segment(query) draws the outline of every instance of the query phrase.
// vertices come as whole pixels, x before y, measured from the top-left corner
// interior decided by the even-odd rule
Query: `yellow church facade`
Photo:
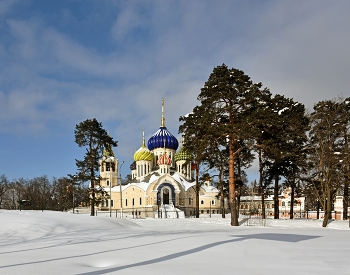
[[[120,174],[118,170],[122,165],[114,155],[112,150],[109,152],[105,151],[104,155],[100,160],[100,174],[101,178],[100,187],[104,189],[110,196],[102,201],[98,209],[108,211],[119,217],[126,218],[182,218],[195,215],[196,208],[195,181],[193,180],[194,172],[191,157],[182,147],[178,150],[178,140],[165,128],[164,107],[164,100],[162,100],[162,109],[161,126],[152,137],[148,140],[147,145],[143,133],[142,143],[141,147],[134,153],[134,162],[130,165],[132,181],[125,185],[121,185]],[[218,197],[219,190],[208,183],[201,186],[199,197],[199,210],[200,214],[219,214],[221,210],[220,201]]]

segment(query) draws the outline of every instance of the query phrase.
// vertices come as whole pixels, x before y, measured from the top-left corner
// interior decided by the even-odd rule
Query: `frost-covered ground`
[[[171,219],[147,219],[125,220],[100,216],[92,217],[88,215],[45,211],[12,211],[0,210],[0,274],[172,274],[328,274],[350,274],[350,236],[349,223],[345,221],[332,221],[327,228],[321,228],[321,221],[305,220],[268,220],[265,226],[259,226],[255,220],[255,226],[246,226],[247,222],[239,227],[230,227],[228,218],[222,219],[216,216],[212,218],[169,220]]]

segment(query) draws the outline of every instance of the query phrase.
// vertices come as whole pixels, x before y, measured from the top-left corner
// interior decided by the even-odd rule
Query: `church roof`
[[[150,151],[145,145],[144,133],[144,129],[143,131],[143,135],[142,146],[135,152],[134,156],[134,160],[137,161],[145,160],[148,161],[152,161],[154,157],[154,156]]]
[[[175,161],[186,160],[190,160],[192,159],[192,155],[185,150],[184,147],[180,147],[182,148],[174,155],[174,159]]]
[[[159,148],[163,148],[177,150],[178,146],[178,140],[169,132],[165,126],[161,126],[158,130],[148,141],[148,148],[149,150],[153,150]]]
[[[148,141],[148,149],[152,151],[153,150],[159,148],[165,148],[170,149],[177,150],[178,146],[178,140],[169,132],[165,126],[164,109],[164,99],[162,99],[162,111],[161,126],[158,130]]]

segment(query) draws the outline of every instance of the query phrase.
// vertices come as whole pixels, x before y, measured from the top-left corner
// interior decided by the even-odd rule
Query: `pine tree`
[[[199,195],[202,182],[199,177],[200,165],[206,160],[207,156],[207,151],[209,136],[207,128],[209,123],[210,126],[209,118],[210,120],[210,115],[200,107],[196,106],[193,110],[193,112],[185,116],[180,117],[179,121],[184,123],[179,127],[179,133],[182,133],[184,138],[184,148],[188,153],[192,154],[195,167],[195,176],[196,212],[196,218],[199,218]]]
[[[215,110],[215,116],[223,118],[224,123],[217,124],[215,136],[225,138],[229,153],[229,201],[231,216],[231,226],[238,226],[237,203],[235,177],[235,161],[236,155],[244,148],[237,148],[238,141],[246,139],[249,136],[252,110],[255,104],[254,104],[260,93],[261,83],[253,84],[248,75],[245,75],[243,71],[234,68],[230,69],[225,64],[216,67],[210,75],[208,80],[202,89],[198,97],[204,109],[208,110],[210,109]]]
[[[293,189],[299,160],[301,157],[301,147],[305,145],[307,140],[306,133],[308,129],[308,120],[305,114],[305,107],[303,104],[296,102],[289,98],[276,94],[267,105],[265,121],[262,122],[261,126],[263,133],[260,138],[259,142],[259,146],[262,150],[263,156],[265,160],[264,167],[267,169],[263,172],[268,174],[267,181],[274,181],[274,218],[279,219],[279,181],[281,176],[288,178]],[[294,176],[294,180],[290,179]]]
[[[310,115],[311,126],[310,135],[310,160],[313,164],[313,173],[311,177],[317,197],[322,206],[325,213],[322,226],[326,227],[330,218],[334,199],[341,186],[342,182],[345,178],[344,171],[347,171],[347,164],[346,160],[349,152],[345,145],[344,124],[349,125],[349,122],[344,115],[344,108],[347,104],[335,100],[319,101],[314,107],[314,111]]]
[[[114,141],[112,137],[110,137],[106,130],[103,129],[102,124],[95,119],[88,119],[76,125],[75,134],[75,141],[79,147],[86,147],[86,152],[83,160],[76,160],[77,174],[73,176],[69,175],[72,180],[79,180],[82,182],[90,182],[89,190],[90,194],[91,212],[91,216],[95,216],[95,211],[94,209],[95,205],[98,201],[96,197],[96,192],[101,191],[95,187],[99,185],[100,179],[98,175],[99,164],[98,161],[102,157],[104,148],[111,148],[117,146],[117,141]]]

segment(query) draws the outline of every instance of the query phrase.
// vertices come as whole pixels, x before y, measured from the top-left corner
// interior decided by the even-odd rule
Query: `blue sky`
[[[96,118],[119,144],[114,150],[117,158],[125,161],[122,171],[123,177],[130,172],[129,167],[133,160],[133,154],[141,145],[143,126],[147,140],[159,129],[161,116],[161,98],[165,99],[165,124],[171,133],[178,137],[179,116],[189,113],[198,103],[197,96],[214,67],[222,64],[243,70],[255,82],[261,82],[275,94],[281,94],[303,103],[310,109],[318,100],[335,98],[340,95],[350,96],[348,84],[350,68],[350,32],[349,1],[300,1],[248,1],[220,0],[162,1],[64,0],[57,1],[37,0],[0,0],[0,174],[5,174],[9,179],[30,178],[43,175],[59,177],[76,172],[75,159],[82,159],[85,152],[74,143],[74,125],[89,118]],[[252,181],[256,175],[253,168],[249,173]]]

